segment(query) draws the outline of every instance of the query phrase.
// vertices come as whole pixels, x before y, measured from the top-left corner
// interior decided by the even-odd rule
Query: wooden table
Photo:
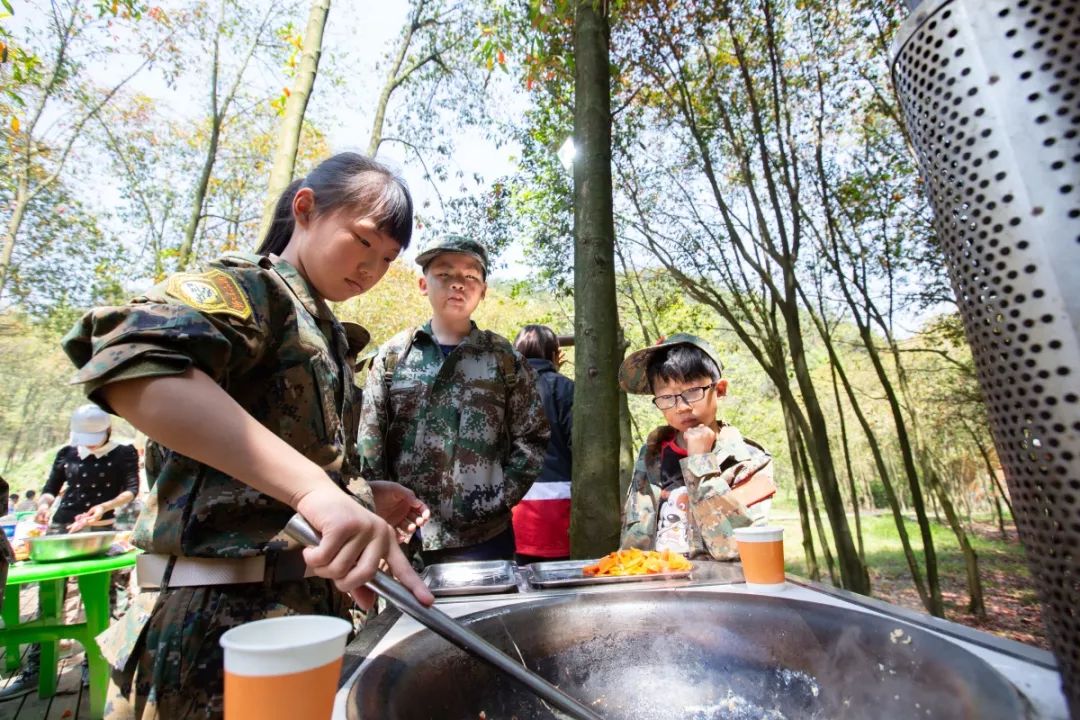
[[[0,645],[6,646],[7,670],[14,670],[19,664],[19,644],[39,643],[42,647],[38,690],[40,698],[55,695],[57,686],[58,644],[59,639],[74,639],[84,647],[89,667],[90,714],[93,719],[103,717],[109,674],[108,666],[94,639],[110,625],[110,576],[113,571],[134,566],[138,553],[133,551],[121,555],[56,562],[40,563],[29,561],[14,564],[10,567],[5,588],[2,614],[4,627],[0,631]],[[62,616],[64,585],[69,577],[76,578],[85,610],[86,622],[64,625]],[[40,618],[20,624],[19,611],[19,586],[39,582]]]

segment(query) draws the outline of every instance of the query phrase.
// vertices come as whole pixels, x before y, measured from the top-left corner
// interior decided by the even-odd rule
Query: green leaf
[[[10,0],[0,0],[0,2],[9,14],[14,15],[14,11],[13,7],[9,1]]]

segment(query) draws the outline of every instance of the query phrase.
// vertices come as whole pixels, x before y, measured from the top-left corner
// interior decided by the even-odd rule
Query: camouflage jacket
[[[680,466],[689,497],[689,505],[694,547],[691,555],[707,553],[715,559],[735,559],[737,552],[732,535],[735,528],[764,522],[763,509],[756,506],[748,508],[730,493],[731,487],[739,485],[760,474],[772,475],[772,458],[759,445],[746,438],[733,426],[721,424],[712,452],[681,459]],[[620,547],[652,549],[655,544],[660,506],[661,467],[661,449],[664,442],[673,437],[675,430],[669,426],[662,426],[652,432],[639,453],[623,511]]]
[[[445,359],[429,324],[400,333],[379,349],[365,384],[360,429],[364,476],[369,480],[394,480],[413,490],[432,510],[432,518],[421,531],[424,550],[460,547],[485,541],[505,530],[510,525],[510,508],[522,498],[541,469],[550,431],[537,388],[535,372],[504,337],[475,328]]]
[[[108,383],[134,378],[177,374],[196,367],[214,379],[253,417],[315,463],[368,507],[374,508],[369,488],[360,476],[356,441],[359,407],[350,364],[344,359],[347,347],[344,331],[323,299],[315,295],[298,271],[284,260],[231,253],[209,264],[204,272],[177,274],[123,306],[98,308],[86,314],[63,340],[64,348],[79,370],[73,382],[83,384],[89,397],[106,407],[97,391]],[[150,445],[146,456],[160,461],[148,464],[150,491],[132,537],[137,547],[156,553],[202,557],[241,557],[275,552],[292,546],[281,533],[293,511],[288,506],[219,471],[167,449]]]

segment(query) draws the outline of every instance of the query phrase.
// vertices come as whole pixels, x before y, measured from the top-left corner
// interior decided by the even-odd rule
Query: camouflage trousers
[[[176,718],[223,719],[223,653],[219,640],[227,630],[252,620],[296,614],[319,614],[337,616],[350,621],[351,598],[337,591],[330,581],[316,578],[278,583],[176,588],[159,593],[141,593],[128,614],[138,614],[141,600],[146,608],[150,600],[149,616],[143,624],[133,617],[122,619],[116,636],[100,635],[99,642],[107,658],[113,665],[105,714],[106,720],[169,720]],[[116,644],[130,643],[118,654]],[[123,628],[125,620],[130,620],[128,630]]]

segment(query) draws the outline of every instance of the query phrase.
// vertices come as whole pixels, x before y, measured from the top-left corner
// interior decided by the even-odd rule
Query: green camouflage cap
[[[678,333],[660,339],[655,345],[635,352],[625,358],[619,370],[618,376],[620,388],[628,393],[637,394],[651,394],[652,390],[650,386],[646,371],[651,356],[659,350],[673,346],[683,344],[694,346],[704,352],[716,365],[718,370],[722,373],[723,367],[718,355],[709,343],[702,338],[686,333]]]
[[[480,262],[485,278],[489,270],[489,264],[487,252],[481,244],[464,236],[456,235],[447,235],[433,240],[427,244],[424,250],[416,258],[417,264],[424,268],[439,254],[448,253],[460,253],[472,256]]]

